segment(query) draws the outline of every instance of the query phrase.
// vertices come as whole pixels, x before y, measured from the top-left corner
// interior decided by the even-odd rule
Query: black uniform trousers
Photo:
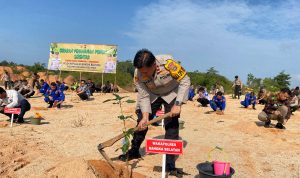
[[[165,139],[167,139],[178,140],[179,138],[179,121],[178,123],[179,116],[174,117],[170,118],[164,120],[165,132]],[[159,97],[156,101],[151,104],[152,113],[149,117],[149,121],[153,119],[156,113],[160,108],[163,104],[165,109],[165,113],[166,113],[170,112],[175,102],[175,99],[169,104],[161,98]],[[137,154],[141,145],[144,140],[148,130],[148,127],[146,130],[142,131],[138,131],[134,133],[132,142],[132,146],[131,150],[128,151],[133,154]],[[167,154],[166,157],[166,168],[171,170],[175,168],[175,155],[171,155]],[[142,118],[142,114],[140,110],[137,112],[138,118],[137,125],[138,125]]]

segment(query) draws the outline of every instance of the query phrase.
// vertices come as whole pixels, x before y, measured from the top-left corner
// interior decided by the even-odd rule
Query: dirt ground
[[[91,101],[81,101],[73,94],[67,92],[66,101],[61,109],[47,109],[42,97],[37,97],[29,99],[33,109],[26,114],[25,118],[32,116],[38,111],[45,118],[42,125],[32,125],[28,123],[20,125],[15,123],[12,129],[8,126],[0,126],[0,177],[18,177],[31,178],[51,177],[55,178],[96,177],[94,173],[87,163],[90,160],[96,160],[103,159],[97,150],[98,144],[121,133],[122,123],[117,117],[120,109],[111,103],[101,103],[107,99],[112,98],[112,94],[96,94]],[[258,105],[256,110],[241,108],[238,100],[234,100],[227,96],[227,106],[225,115],[217,115],[213,113],[207,113],[212,109],[208,108],[198,107],[196,102],[189,102],[183,106],[181,117],[185,122],[185,128],[180,131],[180,137],[185,141],[184,153],[177,160],[176,165],[191,175],[185,177],[197,177],[198,173],[196,165],[206,161],[208,151],[216,146],[223,147],[227,152],[231,163],[236,172],[233,177],[249,178],[262,177],[273,177],[300,178],[300,111],[296,112],[288,122],[285,130],[279,130],[272,128],[264,128],[257,118],[258,114],[264,106]],[[131,163],[135,165],[134,170],[149,177],[160,177],[161,173],[156,168],[160,166],[162,155],[152,154],[147,155],[143,144],[141,150],[144,159]],[[146,138],[161,137],[164,133],[161,127],[151,127]],[[119,142],[112,147],[104,149],[110,157],[115,158],[122,152],[114,152],[122,144]],[[125,104],[124,111],[129,115],[134,115],[135,104]],[[120,95],[135,99],[136,93],[125,93]],[[1,114],[0,121],[5,122],[8,118]],[[134,126],[135,122],[131,120],[128,125]],[[216,153],[215,157],[222,156]]]

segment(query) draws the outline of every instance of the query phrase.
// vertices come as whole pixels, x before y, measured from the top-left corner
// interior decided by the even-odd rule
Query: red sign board
[[[146,152],[149,153],[169,154],[179,155],[182,154],[183,150],[183,141],[181,140],[177,140],[159,139],[147,139],[146,142]]]
[[[21,110],[21,108],[9,108],[5,107],[4,109],[4,113],[15,114],[20,114]]]

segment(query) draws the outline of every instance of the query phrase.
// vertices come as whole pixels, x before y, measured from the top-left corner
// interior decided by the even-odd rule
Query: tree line
[[[197,70],[192,72],[187,72],[191,79],[191,83],[195,86],[203,86],[210,90],[217,82],[223,86],[226,93],[232,93],[232,81],[227,78],[219,73],[214,67],[210,67],[206,72],[201,72]],[[261,86],[263,86],[269,91],[273,92],[278,91],[282,88],[290,86],[290,75],[284,71],[282,71],[274,77],[259,78],[255,77],[252,73],[248,74],[247,79],[246,86],[254,90],[254,91],[258,91]],[[104,82],[109,81],[114,82],[116,76],[117,83],[119,86],[129,90],[133,89],[133,78],[135,69],[133,65],[132,60],[128,60],[124,61],[117,61],[117,74],[104,74]],[[0,61],[0,66],[7,66],[12,67],[14,73],[21,72],[16,70],[16,66],[21,66],[25,67],[28,71],[33,72],[43,72],[47,71],[45,63],[38,62],[31,65],[27,65],[19,64],[5,60]],[[86,72],[82,74],[82,79],[91,79],[97,84],[102,83],[102,74],[96,73],[90,73]],[[79,72],[65,71],[61,73],[63,78],[69,76],[67,75],[72,75],[74,78],[79,80]],[[58,75],[60,71],[48,71],[48,74]]]

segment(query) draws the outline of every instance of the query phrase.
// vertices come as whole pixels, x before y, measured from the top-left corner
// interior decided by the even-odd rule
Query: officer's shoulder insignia
[[[166,70],[168,70],[173,78],[179,81],[184,77],[185,77],[186,73],[185,69],[178,63],[175,61],[171,59],[168,59],[165,65],[164,65]]]

